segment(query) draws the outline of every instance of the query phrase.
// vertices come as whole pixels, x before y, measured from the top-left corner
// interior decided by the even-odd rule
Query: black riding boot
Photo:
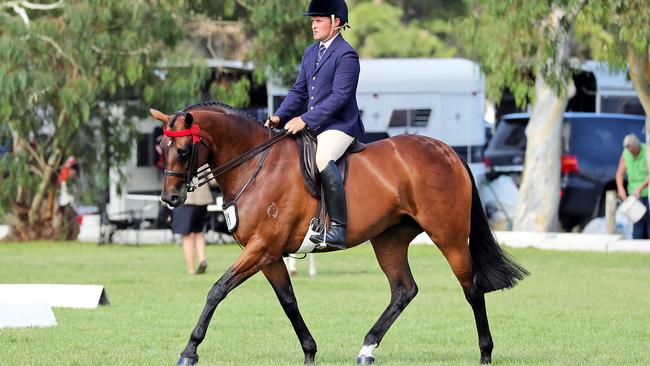
[[[343,183],[337,167],[334,161],[330,161],[324,170],[320,172],[321,184],[323,185],[326,205],[330,218],[331,224],[325,236],[325,241],[328,246],[340,249],[345,249],[347,243],[346,236],[347,214],[346,198]],[[318,234],[310,236],[310,240],[315,243],[323,243],[323,234]]]

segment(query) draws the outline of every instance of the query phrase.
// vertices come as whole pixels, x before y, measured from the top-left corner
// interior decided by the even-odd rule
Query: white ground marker
[[[0,284],[0,304],[44,304],[54,307],[77,308],[95,308],[99,305],[109,304],[108,297],[103,285],[74,285],[52,284]]]
[[[57,322],[50,306],[46,304],[16,304],[0,304],[0,329],[5,328],[32,327],[47,327],[57,325]]]

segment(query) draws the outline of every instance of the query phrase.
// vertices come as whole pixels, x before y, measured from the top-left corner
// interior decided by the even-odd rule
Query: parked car
[[[569,230],[578,225],[583,226],[595,217],[604,215],[605,191],[615,189],[615,174],[623,148],[622,143],[625,135],[632,133],[636,134],[642,142],[646,140],[644,131],[645,116],[620,114],[608,114],[568,112],[564,114],[562,131],[561,190],[559,217],[562,227]],[[511,175],[519,184],[525,159],[526,137],[524,132],[531,114],[525,113],[503,115],[497,126],[495,132],[484,153],[484,159],[488,180],[503,174]]]
[[[505,115],[499,120],[483,154],[483,158],[488,178],[495,178],[502,174],[507,174],[512,176],[519,185],[523,167],[526,142],[525,130],[529,118],[529,114],[523,113]]]

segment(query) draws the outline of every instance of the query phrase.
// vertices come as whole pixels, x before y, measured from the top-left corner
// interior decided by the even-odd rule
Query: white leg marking
[[[363,345],[359,353],[358,357],[374,357],[372,354],[373,350],[377,348],[378,345],[375,343],[376,344],[368,345]]]

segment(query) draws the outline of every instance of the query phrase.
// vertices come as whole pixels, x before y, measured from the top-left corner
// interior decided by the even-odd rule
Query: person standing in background
[[[207,205],[214,203],[213,197],[208,184],[206,184],[187,194],[187,198],[184,204],[172,210],[172,229],[173,233],[181,235],[183,248],[187,269],[189,275],[205,273],[207,266],[205,251],[206,244],[204,234],[207,212]],[[195,256],[198,257],[199,266],[195,268]]]
[[[616,182],[619,197],[623,200],[627,199],[629,195],[635,196],[646,208],[646,213],[640,220],[634,223],[633,232],[633,239],[649,239],[650,229],[648,193],[648,170],[646,154],[646,144],[641,144],[637,136],[632,133],[624,137],[624,149],[621,155],[616,175]],[[628,177],[627,192],[624,187],[624,176],[627,172],[627,179]]]
[[[80,168],[77,159],[73,156],[69,156],[58,175],[59,189],[57,203],[58,203],[60,214],[60,222],[54,226],[58,226],[60,230],[60,237],[68,240],[72,240],[76,239],[79,233],[81,223],[80,218],[76,211]]]

